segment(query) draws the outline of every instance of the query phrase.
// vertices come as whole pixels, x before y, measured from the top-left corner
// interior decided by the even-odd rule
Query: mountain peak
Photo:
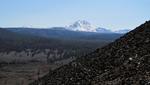
[[[91,25],[88,21],[84,20],[79,20],[75,22],[75,23],[83,25]]]
[[[75,31],[79,31],[92,32],[96,32],[96,29],[91,25],[92,24],[85,20],[79,20],[75,22],[67,28],[70,28],[68,29]]]

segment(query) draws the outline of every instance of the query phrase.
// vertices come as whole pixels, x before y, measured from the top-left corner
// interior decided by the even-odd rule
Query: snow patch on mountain
[[[132,30],[130,29],[124,29],[120,30],[114,31],[114,33],[119,33],[123,34],[128,32]]]
[[[96,29],[96,32],[101,33],[112,33],[112,31],[108,29],[104,28],[100,28],[100,27]]]

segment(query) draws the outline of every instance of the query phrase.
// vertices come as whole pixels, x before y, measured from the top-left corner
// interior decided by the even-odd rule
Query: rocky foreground
[[[122,37],[114,42],[102,48],[98,49],[95,51],[68,64],[59,68],[54,71],[49,72],[49,74],[38,80],[32,83],[31,85],[150,85],[150,21],[147,21],[147,22],[138,27],[134,30],[126,34]]]

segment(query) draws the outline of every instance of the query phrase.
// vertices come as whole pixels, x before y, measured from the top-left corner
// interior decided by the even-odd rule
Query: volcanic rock
[[[32,83],[31,85],[82,85],[150,85],[150,21],[146,22],[135,29],[126,34],[112,43],[102,48],[100,48],[91,53],[84,56],[72,62],[67,65],[61,67],[51,72],[50,73],[39,80]]]

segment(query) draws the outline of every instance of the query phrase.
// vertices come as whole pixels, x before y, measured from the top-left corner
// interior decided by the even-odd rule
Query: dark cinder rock
[[[35,83],[38,82],[36,81],[30,84],[33,85],[44,85],[150,85],[150,20],[145,23],[118,39],[114,42],[102,48],[100,48],[91,53],[76,60],[51,72],[47,75],[42,78],[38,81],[39,83]]]

